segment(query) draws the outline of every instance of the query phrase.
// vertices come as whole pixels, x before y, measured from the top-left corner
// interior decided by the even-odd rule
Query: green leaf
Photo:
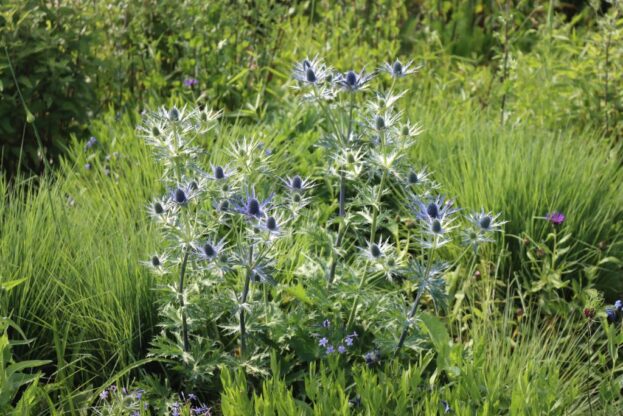
[[[9,291],[18,286],[27,280],[27,278],[21,278],[23,279],[18,279],[5,282],[0,282],[0,289],[4,290]]]
[[[443,322],[438,318],[427,313],[421,313],[419,317],[423,323],[437,352],[437,364],[439,368],[446,369],[450,367],[450,357],[449,350],[450,338],[447,330]]]

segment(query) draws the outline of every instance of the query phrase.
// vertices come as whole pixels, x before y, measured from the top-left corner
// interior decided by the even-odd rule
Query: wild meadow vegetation
[[[0,4],[0,141],[2,148],[0,196],[0,414],[14,415],[451,415],[616,415],[623,412],[623,152],[623,6],[620,2],[486,1],[272,2],[9,0]]]

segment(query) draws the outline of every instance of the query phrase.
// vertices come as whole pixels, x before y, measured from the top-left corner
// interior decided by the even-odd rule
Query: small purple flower
[[[139,389],[137,391],[136,389],[135,395],[136,399],[140,401],[142,398],[144,391],[145,390]]]
[[[327,354],[331,354],[331,353],[335,352],[335,350],[333,346],[332,345],[328,345],[330,346],[327,346],[326,351]]]
[[[320,346],[325,347],[327,346],[329,341],[328,340],[326,337],[324,337],[320,339],[319,344]]]
[[[108,390],[105,390],[101,392],[99,396],[101,400],[105,400],[109,397],[109,393]]]
[[[183,83],[185,87],[189,88],[193,88],[194,86],[198,85],[198,80],[194,78],[186,78]]]
[[[346,352],[346,347],[343,345],[339,345],[338,347],[338,351],[341,355],[342,354]]]
[[[564,214],[560,212],[551,212],[553,213],[548,213],[546,217],[549,222],[555,225],[560,225],[564,222],[566,218]]]
[[[623,311],[623,301],[619,299],[620,300],[615,301],[614,306],[618,311]]]
[[[85,149],[90,149],[95,146],[98,142],[96,138],[93,136],[91,136],[87,142],[85,146]]]
[[[329,328],[330,326],[330,321],[329,319],[325,319],[322,323],[322,326],[325,328]]]
[[[609,321],[612,322],[616,322],[618,315],[617,317],[617,313],[616,309],[612,308],[613,307],[609,307],[605,309],[605,312]]]
[[[353,345],[353,338],[351,336],[347,336],[344,341],[346,345],[350,347],[351,346]]]
[[[87,170],[91,170],[92,168],[92,164],[90,163],[86,163],[84,166],[85,169]]]

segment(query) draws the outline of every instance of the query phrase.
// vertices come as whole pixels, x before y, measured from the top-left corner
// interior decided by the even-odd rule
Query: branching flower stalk
[[[178,289],[178,297],[180,305],[181,311],[182,325],[183,347],[184,352],[188,352],[190,348],[188,330],[187,318],[185,310],[184,291],[184,277],[186,272],[186,268],[189,255],[189,249],[187,246],[184,250],[184,256],[181,264],[180,271]]]
[[[428,282],[431,277],[430,275],[433,262],[433,256],[438,243],[438,236],[435,235],[432,249],[430,252],[424,277],[419,285],[417,293],[411,308],[409,311],[404,327],[395,350],[394,356],[397,356],[405,341],[409,330],[409,324],[417,311],[422,296],[428,288]]]

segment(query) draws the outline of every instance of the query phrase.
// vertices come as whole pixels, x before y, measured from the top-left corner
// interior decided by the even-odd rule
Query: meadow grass
[[[127,117],[115,122],[112,114],[93,125],[99,143],[88,151],[76,140],[72,145],[70,153],[54,175],[34,180],[1,181],[5,196],[0,207],[2,222],[0,244],[3,260],[0,275],[5,280],[27,277],[26,283],[3,299],[2,307],[30,334],[38,336],[34,348],[19,351],[20,356],[57,359],[58,369],[78,385],[100,381],[145,355],[147,347],[157,329],[155,285],[163,283],[138,264],[156,249],[157,235],[149,223],[145,208],[147,202],[161,191],[156,183],[160,173]],[[460,105],[429,109],[413,98],[405,105],[409,115],[426,126],[413,154],[414,163],[429,166],[447,196],[457,196],[459,203],[466,208],[500,210],[508,221],[507,232],[518,235],[525,233],[537,239],[547,230],[548,224],[535,218],[555,209],[566,213],[575,238],[593,245],[602,240],[612,241],[608,252],[615,256],[621,248],[617,230],[613,228],[623,195],[620,187],[621,173],[606,141],[595,140],[594,133],[561,135],[524,125],[500,126],[495,115],[488,116]],[[289,173],[295,167],[300,174],[322,175],[311,167],[323,154],[312,145],[318,136],[307,129],[316,121],[305,112],[293,107],[287,115],[274,117],[268,126],[239,123],[224,127],[211,139],[202,143],[211,159],[225,158],[223,151],[237,138],[256,135],[278,154],[279,169]],[[305,251],[305,239],[298,242]],[[313,214],[326,217],[330,212]],[[92,163],[88,171],[84,163]]]

